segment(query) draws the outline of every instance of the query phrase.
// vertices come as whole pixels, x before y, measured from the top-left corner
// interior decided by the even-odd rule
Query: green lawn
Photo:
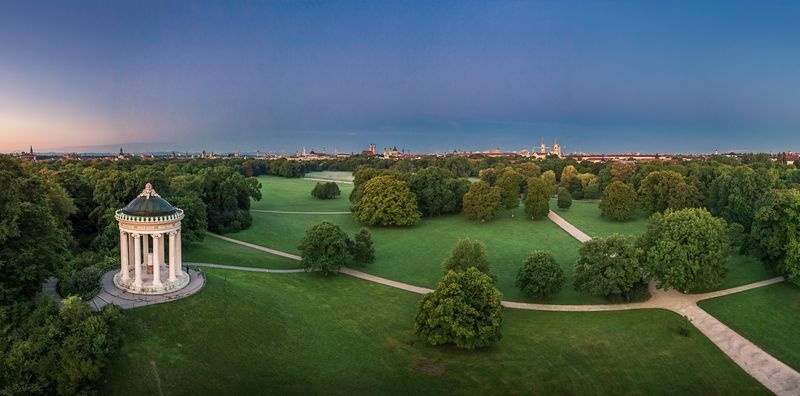
[[[732,253],[729,259],[729,269],[721,286],[710,290],[720,290],[743,285],[771,278],[776,276],[773,272],[767,269],[760,260],[749,256],[740,255],[736,253]]]
[[[317,172],[310,172],[304,175],[304,177],[309,178],[326,179],[335,181],[352,182],[354,178],[353,173],[348,171],[319,171]]]
[[[350,210],[349,196],[352,189],[352,184],[337,183],[341,191],[341,196],[331,200],[322,200],[312,197],[311,192],[318,181],[285,178],[270,176],[261,176],[257,178],[262,185],[261,191],[262,197],[261,201],[252,201],[250,209],[284,211],[329,211],[334,212]]]
[[[638,236],[645,232],[647,219],[643,214],[638,214],[635,218],[628,221],[622,222],[615,221],[607,218],[602,215],[597,202],[574,201],[571,207],[565,210],[557,208],[557,200],[550,200],[550,206],[551,210],[584,232],[593,237],[606,237],[616,233],[631,236]]]
[[[701,301],[698,305],[749,340],[753,342],[775,357],[779,359],[796,370],[800,370],[800,339],[797,335],[800,327],[800,287],[788,282],[784,282],[779,284],[768,286],[709,300]]]
[[[166,394],[345,394],[482,394],[767,394],[766,390],[734,364],[696,330],[689,338],[677,335],[674,324],[679,316],[660,310],[584,313],[538,312],[507,310],[504,316],[504,338],[492,348],[470,352],[448,347],[430,347],[412,333],[411,328],[419,296],[341,275],[327,278],[314,274],[257,274],[209,269],[206,288],[194,297],[165,304],[128,311],[123,327],[123,345],[106,370],[100,393],[117,395]]]
[[[203,242],[190,245],[187,244],[183,246],[183,260],[186,262],[191,262],[221,264],[250,267],[269,268],[299,268],[299,262],[294,260],[266,253],[209,236],[206,236]]]
[[[441,264],[449,255],[453,247],[460,238],[469,237],[479,240],[486,245],[491,271],[497,278],[496,285],[508,300],[569,304],[592,304],[605,303],[605,299],[576,292],[572,287],[572,272],[580,244],[549,220],[532,221],[520,216],[512,219],[507,211],[499,217],[486,223],[469,221],[460,215],[455,215],[427,218],[414,227],[399,228],[393,227],[370,227],[376,250],[376,262],[362,269],[369,273],[420,286],[434,287],[442,274]],[[254,222],[250,229],[227,236],[260,245],[299,254],[297,247],[309,227],[325,219],[337,224],[351,236],[361,227],[350,216],[332,215],[298,215],[253,213]],[[524,260],[530,252],[537,249],[550,251],[564,270],[567,279],[560,292],[546,299],[535,300],[525,297],[514,284],[516,273]]]

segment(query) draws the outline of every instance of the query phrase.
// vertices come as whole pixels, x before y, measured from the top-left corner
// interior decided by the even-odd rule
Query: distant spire
[[[33,155],[33,153],[32,144],[30,147],[30,154]]]

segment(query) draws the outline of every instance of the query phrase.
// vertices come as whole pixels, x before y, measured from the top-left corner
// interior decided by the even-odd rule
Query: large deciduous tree
[[[453,344],[461,348],[472,349],[488,346],[501,339],[502,315],[503,309],[501,303],[502,295],[493,285],[491,277],[471,266],[464,271],[449,271],[442,278],[433,292],[424,296],[420,303],[414,326],[415,334],[422,336],[432,345]]]
[[[312,190],[311,193],[312,196],[318,199],[325,200],[334,199],[338,197],[341,193],[341,192],[338,186],[335,182],[318,182]]]
[[[620,181],[614,181],[604,189],[602,201],[598,204],[603,215],[614,220],[623,221],[631,219],[635,213],[637,205],[637,197],[636,192],[632,185],[624,183]]]
[[[489,273],[489,266],[485,246],[479,241],[468,238],[465,238],[458,241],[454,247],[449,257],[442,264],[444,272],[453,271],[462,271],[473,266],[484,273]]]
[[[323,221],[311,227],[307,230],[303,239],[298,247],[302,254],[301,265],[308,271],[319,271],[324,275],[338,272],[341,267],[346,265],[351,259],[351,248],[352,243],[349,238],[340,227],[327,221]]]
[[[798,275],[800,275],[800,191],[792,189],[790,190],[770,190],[759,202],[750,233],[751,246],[755,254],[762,259],[765,264],[784,276],[794,276],[793,281],[798,284]]]
[[[535,297],[545,297],[558,291],[561,287],[565,279],[563,269],[558,265],[553,257],[550,253],[542,251],[534,251],[524,261],[516,276],[515,283],[525,294]]]
[[[557,192],[556,173],[552,170],[547,170],[540,175],[540,179],[545,183],[547,194],[549,196],[555,195]]]
[[[198,174],[199,179],[200,195],[207,208],[208,230],[219,233],[236,232],[248,228],[253,221],[249,211],[251,202],[251,198],[255,200],[261,200],[261,185],[256,178],[246,178],[230,167],[219,166],[211,168],[202,169]]]
[[[574,268],[574,289],[594,295],[607,297],[620,296],[630,299],[630,294],[638,284],[643,283],[643,271],[638,259],[638,252],[632,240],[619,235],[613,235],[607,238],[595,238],[583,244],[579,249],[580,257]]]
[[[418,223],[422,214],[418,210],[416,197],[410,190],[407,184],[390,176],[377,176],[367,181],[363,186],[363,191],[361,197],[353,206],[353,212],[355,217],[359,222],[370,225],[393,226],[410,226]]]
[[[494,217],[500,206],[501,200],[501,188],[496,186],[492,187],[487,183],[481,180],[472,184],[463,199],[463,213],[466,218],[472,220],[479,220],[483,222],[490,220]]]
[[[728,223],[739,223],[744,227],[745,231],[749,231],[755,214],[757,201],[777,183],[777,177],[774,173],[767,169],[754,170],[746,165],[724,170],[712,183],[708,192],[707,206],[713,215],[723,217]]]
[[[642,259],[644,266],[658,282],[661,289],[672,287],[683,292],[714,287],[721,283],[727,271],[727,263],[729,252],[726,221],[715,217],[705,209],[690,208],[675,211],[668,211],[664,214],[656,213],[649,218],[646,232],[639,239],[639,245],[643,252]]]
[[[674,171],[655,171],[648,174],[641,183],[639,190],[639,196],[643,208],[647,213],[662,212],[668,209],[676,210],[699,205],[693,199],[696,195],[692,185],[687,184],[684,178],[681,174]]]
[[[545,218],[549,212],[549,194],[548,187],[542,179],[538,178],[529,178],[528,183],[527,194],[524,202],[525,206],[525,212],[532,220],[539,220]]]
[[[515,216],[514,210],[519,206],[520,198],[520,185],[525,182],[526,179],[524,175],[511,168],[506,167],[501,173],[497,180],[496,186],[501,189],[501,201],[502,207],[511,211],[512,217]]]
[[[456,192],[449,188],[448,181],[453,178],[451,173],[447,170],[437,167],[430,167],[421,170],[411,176],[408,185],[411,190],[416,196],[418,207],[423,216],[433,216],[445,213],[453,212],[457,210],[456,203]]]

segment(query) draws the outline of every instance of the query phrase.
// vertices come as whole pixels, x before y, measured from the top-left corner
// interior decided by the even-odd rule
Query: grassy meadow
[[[502,340],[490,348],[469,352],[450,347],[432,347],[413,334],[412,323],[420,296],[341,275],[326,278],[315,274],[260,274],[208,269],[206,288],[191,298],[129,311],[123,325],[123,345],[105,371],[100,393],[114,395],[165,394],[205,395],[210,394],[432,394],[622,394],[663,395],[686,394],[769,394],[696,330],[687,338],[676,334],[677,315],[663,310],[584,313],[541,312],[505,310]]]

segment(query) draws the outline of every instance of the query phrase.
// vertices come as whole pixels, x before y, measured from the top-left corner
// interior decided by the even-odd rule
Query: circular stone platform
[[[154,275],[143,272],[141,275],[143,286],[139,288],[135,287],[134,280],[133,271],[130,271],[127,281],[122,279],[122,272],[118,271],[113,277],[113,283],[119,288],[126,291],[146,295],[152,295],[163,294],[180,290],[188,285],[190,280],[190,275],[181,270],[176,276],[175,281],[165,281],[161,284],[157,286],[153,284]],[[165,266],[161,266],[161,279],[167,279],[169,275],[169,268]]]
[[[99,310],[106,305],[110,304],[114,304],[123,309],[128,309],[173,301],[190,296],[201,290],[205,283],[205,279],[202,273],[198,271],[190,269],[187,275],[184,271],[188,282],[179,290],[175,290],[169,291],[163,294],[148,294],[132,293],[121,289],[115,284],[114,279],[119,274],[118,270],[113,270],[106,273],[101,280],[101,290],[99,294],[89,302],[93,309]]]

